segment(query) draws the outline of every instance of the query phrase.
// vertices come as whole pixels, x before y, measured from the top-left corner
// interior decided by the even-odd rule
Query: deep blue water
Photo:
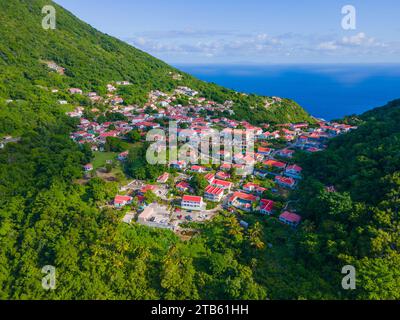
[[[178,68],[208,82],[214,82],[218,84],[238,91],[263,95],[287,97],[296,101],[312,115],[330,120],[353,114],[359,114],[376,107],[384,105],[389,101],[400,97],[400,65],[286,65],[252,66],[203,65],[201,66],[179,65]]]

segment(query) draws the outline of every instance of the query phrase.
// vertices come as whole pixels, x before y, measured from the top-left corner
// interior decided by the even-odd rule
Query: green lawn
[[[100,168],[105,166],[107,160],[115,160],[117,156],[117,153],[111,152],[94,152],[94,159],[92,163],[93,164],[94,170],[96,170]]]

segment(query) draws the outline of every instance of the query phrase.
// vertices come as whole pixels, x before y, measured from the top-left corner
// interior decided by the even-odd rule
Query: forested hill
[[[135,103],[142,104],[151,90],[157,89],[168,92],[180,85],[186,85],[198,91],[207,98],[220,102],[233,99],[237,118],[257,123],[268,122],[300,122],[305,120],[312,121],[308,114],[299,106],[291,100],[286,99],[265,108],[265,97],[253,95],[243,95],[216,85],[203,82],[173,68],[161,61],[121,41],[96,30],[56,4],[46,0],[12,0],[0,2],[0,104],[4,104],[4,100],[34,101],[48,104],[55,103],[61,96],[50,95],[46,90],[50,88],[57,88],[64,92],[67,88],[74,87],[105,94],[105,85],[112,81],[130,81],[133,85],[121,95],[127,103]],[[43,30],[41,21],[45,16],[42,12],[42,8],[51,3],[56,9],[56,30]],[[62,75],[49,69],[45,63],[49,61],[54,62],[59,66],[65,68],[65,74]],[[19,110],[20,116],[29,121],[28,110]],[[11,113],[6,114],[3,106],[2,118],[10,118],[18,123]],[[173,77],[176,74],[180,75],[179,80]]]
[[[325,277],[330,277],[345,264],[350,264],[356,267],[358,289],[348,294],[353,298],[376,299],[400,299],[400,293],[400,219],[399,215],[400,203],[400,100],[395,100],[382,107],[367,112],[356,119],[359,129],[331,141],[327,150],[317,155],[310,156],[303,164],[307,178],[303,182],[300,194],[302,211],[309,220],[303,227],[303,234],[299,245],[308,264],[325,265]],[[336,192],[329,191],[325,188],[334,186]],[[340,285],[339,277],[335,282]]]

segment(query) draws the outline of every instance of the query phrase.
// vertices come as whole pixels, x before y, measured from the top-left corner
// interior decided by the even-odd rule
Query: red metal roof
[[[198,203],[202,202],[202,197],[196,196],[191,196],[185,195],[182,200],[188,202],[194,202]]]
[[[286,220],[287,221],[294,223],[299,223],[301,220],[301,216],[297,215],[297,214],[286,211],[280,215],[280,218],[282,218]]]
[[[212,185],[210,185],[206,187],[205,192],[209,194],[215,195],[219,195],[223,194],[224,190],[220,188],[211,186]]]

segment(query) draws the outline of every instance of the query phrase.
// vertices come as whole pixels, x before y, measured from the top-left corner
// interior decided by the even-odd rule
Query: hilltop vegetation
[[[302,227],[303,233],[299,245],[306,264],[325,265],[325,269],[321,275],[328,277],[338,271],[344,264],[350,264],[356,267],[358,278],[358,290],[351,293],[351,298],[372,299],[400,299],[399,251],[400,245],[399,229],[400,187],[400,100],[395,100],[383,107],[369,111],[359,117],[362,123],[358,130],[332,140],[327,150],[320,154],[308,157],[303,164],[307,178],[304,182],[300,195],[302,211],[310,221]],[[327,192],[325,186],[334,186],[337,192]],[[340,285],[339,274],[336,283]]]

